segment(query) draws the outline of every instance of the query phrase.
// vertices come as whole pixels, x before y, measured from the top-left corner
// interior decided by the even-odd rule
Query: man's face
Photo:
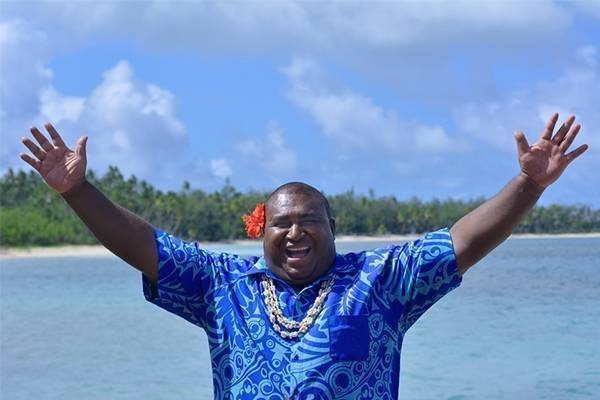
[[[335,225],[333,220],[329,218],[322,202],[318,197],[302,193],[287,193],[283,192],[275,195],[266,205],[266,224],[263,244],[265,258],[268,266],[273,273],[282,279],[294,285],[299,286],[310,283],[326,273],[333,262],[335,257],[335,246],[334,241]]]

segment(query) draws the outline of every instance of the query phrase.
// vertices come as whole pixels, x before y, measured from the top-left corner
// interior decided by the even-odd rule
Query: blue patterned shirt
[[[146,299],[204,329],[207,333],[212,362],[214,394],[216,399],[398,399],[401,345],[405,332],[436,301],[460,284],[451,237],[446,228],[409,243],[356,253],[337,254],[334,263],[325,275],[299,291],[271,273],[262,257],[242,258],[232,254],[210,252],[200,249],[197,244],[182,241],[160,230],[156,231],[159,264],[158,285],[153,285],[144,278],[143,288]],[[261,278],[265,274],[273,279],[281,308],[286,317],[300,322],[314,302],[322,280],[333,277],[333,285],[320,314],[308,332],[297,339],[284,339],[274,331],[269,319],[260,284]]]

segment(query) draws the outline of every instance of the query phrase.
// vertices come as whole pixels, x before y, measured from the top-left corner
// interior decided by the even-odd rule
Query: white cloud
[[[322,19],[318,20],[330,32],[329,37],[342,39],[353,44],[361,43],[370,47],[383,48],[426,45],[447,43],[460,39],[470,40],[474,34],[490,38],[496,41],[505,41],[508,37],[516,38],[519,32],[529,32],[527,36],[538,35],[540,30],[548,32],[559,29],[569,23],[569,17],[561,12],[561,8],[549,2],[544,3],[488,2],[477,3],[466,1],[444,2],[399,2],[395,3],[386,1],[368,2],[344,2],[326,3],[321,7]],[[555,22],[554,26],[549,23],[549,19]]]
[[[571,22],[573,7],[549,2],[518,3],[514,2],[435,2],[431,3],[379,2],[270,2],[267,6],[254,2],[183,2],[174,7],[166,1],[142,2],[11,2],[3,5],[3,18],[18,18],[1,24],[2,65],[0,123],[9,130],[29,125],[37,115],[53,115],[58,119],[74,119],[81,108],[81,98],[62,96],[60,105],[55,95],[59,91],[52,87],[48,60],[54,48],[69,49],[105,38],[170,51],[174,49],[190,49],[203,54],[270,54],[285,55],[304,53],[341,61],[345,66],[361,68],[361,74],[407,89],[403,93],[411,96],[420,93],[431,102],[441,96],[428,94],[421,85],[434,84],[440,93],[450,93],[454,80],[449,78],[448,64],[457,51],[477,48],[478,58],[491,65],[500,59],[526,51],[528,60],[534,60],[533,44],[546,63],[547,48],[555,45]],[[355,147],[364,145],[362,133],[369,127],[382,145],[396,143],[398,131],[411,131],[417,134],[416,146],[442,149],[451,147],[439,127],[401,120],[393,111],[380,107],[368,96],[342,89],[321,93],[314,84],[297,90],[296,102],[310,112],[329,136]],[[158,118],[166,130],[173,133],[183,129],[173,114],[171,94],[147,84],[142,95],[150,99],[146,103],[137,95],[112,102],[103,97],[101,105],[91,103],[92,99],[85,99],[85,108],[111,108],[108,115],[122,122],[125,118],[115,105],[123,106],[123,111],[143,105],[143,118]],[[115,139],[120,147],[132,146],[123,138],[123,129],[115,129]],[[125,93],[131,89],[106,83],[106,87]],[[53,21],[51,30],[41,31],[49,19]],[[324,110],[331,110],[338,118],[328,118]],[[362,115],[353,115],[355,109],[362,109]],[[117,76],[127,71],[113,71]],[[476,89],[464,88],[463,92]]]
[[[573,20],[574,6],[552,2],[480,2],[464,1],[442,2],[401,2],[379,1],[311,2],[294,1],[260,2],[229,1],[223,2],[178,2],[175,8],[171,2],[150,1],[146,2],[71,2],[11,3],[5,7],[7,15],[18,15],[28,19],[33,26],[44,26],[51,17],[53,24],[47,34],[63,47],[75,47],[102,37],[167,53],[184,49],[206,56],[223,55],[263,55],[288,57],[294,54],[305,54],[337,62],[421,100],[435,102],[441,95],[459,97],[481,90],[482,86],[495,84],[490,69],[509,57],[517,62],[541,66],[548,65],[548,54],[568,42],[566,32]],[[481,83],[470,80],[469,85],[458,85],[455,79],[449,79],[456,58],[473,53],[471,68],[478,73]],[[436,95],[422,91],[422,83],[436,88]],[[561,63],[563,59],[558,58],[552,63]]]
[[[6,5],[7,13],[25,15],[34,21],[45,21],[50,14],[56,26],[66,34],[76,33],[84,37],[101,32],[131,38],[156,46],[172,46],[174,42],[179,46],[211,51],[260,51],[287,48],[291,42],[302,48],[318,48],[328,51],[343,48],[367,47],[372,48],[399,48],[408,46],[439,45],[459,40],[487,40],[489,45],[518,40],[522,41],[558,32],[572,21],[569,6],[548,2],[486,2],[476,3],[468,1],[438,2],[400,2],[378,1],[315,2],[283,1],[265,3],[236,1],[220,2],[181,2],[175,7],[169,2],[149,1],[145,2],[47,2]]]
[[[68,143],[74,143],[79,134],[88,134],[90,139],[88,145],[90,167],[102,171],[110,164],[117,165],[127,174],[136,174],[143,178],[160,179],[160,174],[179,162],[187,140],[185,129],[181,121],[176,117],[174,97],[171,93],[155,85],[136,81],[131,65],[125,60],[106,71],[100,84],[86,97],[74,97],[60,93],[52,84],[52,72],[47,65],[51,46],[46,35],[19,19],[0,23],[0,50],[1,56],[0,92],[1,160],[0,169],[25,167],[18,154],[26,149],[20,144],[20,137],[29,135],[27,131],[30,126],[48,121],[53,122],[60,129]],[[172,157],[167,167],[155,168],[158,161],[177,153],[179,157]]]
[[[47,35],[19,19],[5,21],[0,21],[0,161],[0,169],[4,169],[10,166],[21,165],[22,161],[19,159],[20,145],[20,137],[26,134],[26,130],[33,122],[39,110],[39,98],[40,90],[48,85],[52,78],[52,73],[45,64],[51,55]]]
[[[574,113],[584,128],[581,133],[587,132],[584,141],[594,146],[600,145],[600,136],[589,133],[600,131],[600,116],[596,108],[600,101],[600,72],[596,47],[586,46],[579,49],[569,65],[561,75],[554,79],[537,83],[525,89],[506,94],[503,98],[487,103],[483,102],[466,104],[456,107],[454,117],[460,131],[495,149],[511,153],[516,150],[512,132],[518,129],[525,132],[530,142],[536,141],[552,112],[558,112],[562,119]]]
[[[0,22],[0,71],[0,102],[1,116],[15,118],[28,117],[36,111],[32,106],[37,104],[39,88],[47,84],[52,79],[52,71],[45,66],[50,56],[50,50],[47,36],[44,32],[37,30],[20,19]]]
[[[182,2],[175,7],[169,2],[11,2],[3,4],[3,18],[14,16],[26,19],[0,22],[0,81],[1,169],[13,162],[23,165],[16,155],[21,132],[41,117],[59,121],[67,135],[90,134],[89,150],[98,156],[89,158],[99,166],[110,162],[127,168],[128,173],[152,174],[158,159],[176,180],[181,176],[172,173],[186,142],[185,128],[176,115],[174,94],[151,84],[137,81],[129,63],[122,63],[109,70],[98,87],[84,97],[73,97],[53,85],[49,62],[56,48],[73,53],[78,46],[102,43],[106,38],[149,51],[191,51],[203,55],[266,55],[275,60],[285,60],[293,54],[307,54],[320,60],[318,66],[311,58],[297,59],[286,69],[290,85],[289,98],[315,121],[322,133],[346,153],[347,162],[337,169],[344,190],[347,186],[347,177],[361,169],[366,187],[376,180],[396,154],[395,165],[400,172],[413,171],[424,183],[432,160],[451,169],[453,160],[449,153],[469,156],[468,168],[475,169],[485,165],[484,155],[463,145],[465,139],[482,145],[481,149],[514,155],[513,130],[518,127],[535,137],[550,111],[575,112],[584,124],[585,141],[593,142],[591,152],[600,139],[586,133],[599,131],[600,118],[593,108],[598,102],[598,67],[595,47],[580,48],[576,62],[571,61],[573,43],[579,41],[581,35],[570,32],[574,16],[587,12],[588,3],[532,2],[319,2],[270,2],[267,7],[255,2]],[[292,146],[279,127],[274,126],[262,137],[247,140],[236,148],[247,160],[224,158],[236,175],[246,173],[239,166],[246,162],[266,173],[293,174],[304,155]],[[426,109],[433,104],[444,120],[449,97],[456,103],[454,121],[463,142],[452,135],[452,122],[440,124],[404,117],[413,110],[392,110],[367,90],[337,84],[320,71],[319,65],[335,65],[344,73],[356,74],[365,86],[379,85],[398,99]],[[542,71],[546,76],[568,65],[561,77],[523,87],[521,92],[498,87],[494,73],[503,71],[509,59],[513,64],[507,73],[531,80],[539,78],[518,71]],[[359,154],[370,148],[387,151],[376,167],[371,160],[368,167],[356,162]],[[197,160],[204,175],[225,170]],[[414,149],[418,157],[396,151],[405,148]],[[501,77],[511,84],[514,76]],[[467,190],[480,190],[477,183]]]
[[[339,148],[345,148],[348,160],[341,162],[344,174],[336,178],[347,181],[347,176],[352,176],[352,184],[366,189],[379,178],[364,168],[364,154],[371,151],[368,169],[400,178],[402,190],[427,196],[435,195],[437,190],[447,195],[464,197],[494,194],[506,180],[518,172],[516,149],[512,133],[516,128],[525,131],[531,141],[535,141],[551,113],[559,111],[563,118],[572,113],[577,115],[584,128],[577,142],[590,144],[593,149],[600,145],[600,136],[591,134],[600,130],[600,117],[596,109],[600,99],[600,71],[595,47],[586,46],[574,52],[576,55],[560,76],[554,79],[530,85],[489,102],[482,101],[456,105],[453,117],[456,130],[451,136],[442,127],[403,120],[394,111],[380,106],[370,97],[332,83],[311,59],[296,59],[285,71],[290,81],[289,99],[312,117],[325,135],[333,140]],[[589,201],[599,183],[589,184],[598,180],[592,176],[600,160],[592,154],[587,154],[568,170],[561,182],[544,196],[542,202]]]
[[[210,169],[214,176],[224,179],[229,177],[232,175],[233,171],[229,161],[223,158],[215,159],[210,160]]]
[[[336,87],[329,83],[315,62],[305,58],[296,58],[285,70],[290,82],[288,96],[292,102],[308,113],[320,127],[325,135],[331,138],[343,148],[353,151],[390,154],[409,147],[419,153],[450,152],[463,149],[465,144],[451,139],[441,126],[431,126],[412,121],[402,121],[393,110],[387,110],[379,106],[369,97],[342,87]]]
[[[297,165],[297,160],[296,153],[286,144],[282,129],[273,121],[268,124],[267,132],[264,138],[248,138],[243,140],[236,144],[235,149],[245,160],[250,161],[252,165],[259,165],[271,176],[277,178],[286,177],[295,172]]]
[[[79,118],[84,109],[85,100],[84,98],[64,96],[59,93],[52,86],[48,86],[40,90],[39,96],[40,106],[40,114],[43,120],[50,121],[57,124],[64,120],[75,121]]]
[[[128,174],[132,173],[145,178],[152,176],[156,178],[160,176],[160,170],[164,168],[175,168],[185,150],[187,139],[184,127],[175,114],[174,97],[171,93],[155,85],[136,81],[131,65],[126,61],[121,61],[112,68],[105,72],[102,81],[85,100],[83,108],[71,127],[85,133],[90,136],[89,147],[94,152],[90,159],[93,165],[103,170],[108,164],[118,165]],[[59,105],[65,101],[58,99]],[[157,172],[157,164],[161,165]]]
[[[456,107],[454,116],[457,128],[466,139],[473,143],[474,147],[480,147],[479,156],[475,155],[469,162],[481,171],[502,163],[517,166],[517,151],[512,132],[519,129],[525,133],[530,143],[537,141],[549,117],[556,111],[560,114],[559,124],[571,114],[576,115],[578,123],[582,123],[582,129],[570,150],[574,149],[583,143],[589,144],[589,150],[566,170],[563,177],[546,192],[542,198],[542,203],[570,203],[577,202],[597,205],[598,191],[600,180],[597,172],[600,167],[600,157],[596,156],[600,144],[600,116],[597,106],[600,102],[600,71],[596,48],[587,46],[576,51],[577,56],[570,60],[570,65],[557,78],[534,84],[524,89],[507,94],[493,103],[489,102],[472,103]],[[481,158],[482,154],[489,154],[491,162]]]
[[[582,13],[588,17],[600,18],[600,1],[594,0],[581,0],[572,2],[572,5]]]

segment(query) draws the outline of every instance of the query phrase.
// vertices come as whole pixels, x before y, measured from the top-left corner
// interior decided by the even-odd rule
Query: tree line
[[[227,181],[220,190],[209,193],[200,189],[192,189],[189,183],[184,181],[179,191],[160,191],[145,181],[132,176],[125,178],[117,167],[113,166],[101,177],[89,169],[87,179],[105,193],[110,199],[141,216],[152,224],[185,239],[203,241],[233,240],[246,237],[241,216],[251,211],[258,202],[265,201],[269,193],[255,191],[239,192]],[[69,244],[96,244],[96,240],[59,195],[49,188],[35,171],[26,172],[9,170],[0,180],[0,246],[39,246]],[[410,234],[421,233],[452,225],[462,216],[482,203],[486,199],[460,200],[449,199],[445,200],[420,201],[417,197],[402,201],[393,196],[376,197],[372,191],[367,195],[357,194],[351,190],[344,193],[328,196],[335,219],[338,234]],[[600,210],[595,210],[586,205],[551,205],[534,207],[515,231],[522,233],[553,233],[600,232]]]

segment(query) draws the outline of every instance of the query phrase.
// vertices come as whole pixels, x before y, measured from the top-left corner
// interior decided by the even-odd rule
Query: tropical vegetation
[[[110,167],[102,177],[89,170],[87,179],[97,186],[112,200],[141,216],[151,223],[183,238],[201,241],[233,240],[246,237],[241,216],[252,210],[257,203],[265,200],[268,194],[256,191],[240,192],[227,181],[220,190],[211,193],[198,189],[192,189],[190,183],[184,181],[179,191],[161,191],[145,181],[132,176],[126,179],[117,167]],[[21,246],[73,244],[95,244],[96,240],[59,195],[51,191],[35,171],[26,172],[9,169],[0,180],[0,245],[5,246]],[[415,197],[407,200],[400,200],[393,196],[376,197],[372,191],[366,196],[350,190],[344,193],[328,196],[336,221],[338,233],[367,235],[384,234],[407,234],[420,233],[451,225],[459,218],[482,203],[485,199],[461,200],[454,199],[422,201]],[[593,209],[586,205],[551,205],[535,207],[518,227],[517,232],[528,233],[600,232],[600,210]]]

